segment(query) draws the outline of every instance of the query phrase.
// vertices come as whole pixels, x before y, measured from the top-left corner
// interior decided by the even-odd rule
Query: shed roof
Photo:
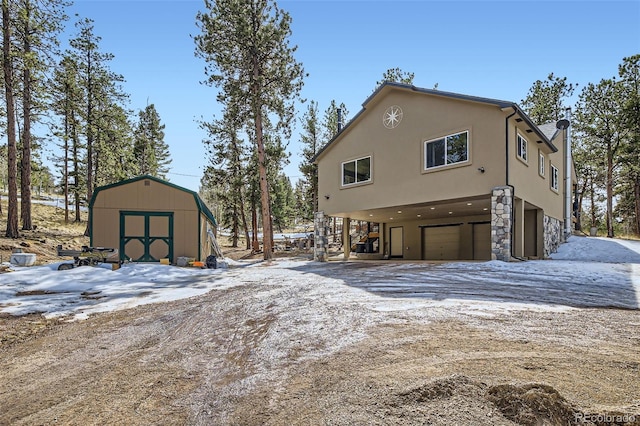
[[[133,183],[142,180],[150,180],[176,189],[193,195],[196,205],[201,213],[215,226],[218,226],[215,218],[210,210],[201,198],[196,192],[190,190],[161,179],[157,177],[149,175],[143,175],[124,180],[111,184],[95,188],[89,204],[89,210],[92,209],[98,194],[102,191],[108,190],[108,189]]]
[[[553,144],[550,139],[531,119],[516,103],[508,101],[468,95],[432,89],[422,88],[407,84],[387,81],[380,85],[362,104],[363,108],[350,120],[344,128],[339,132],[313,157],[312,161],[315,162],[322,153],[331,147],[334,143],[342,134],[346,130],[355,122],[358,117],[366,111],[367,105],[383,91],[388,88],[394,88],[402,90],[409,90],[418,93],[429,95],[449,98],[472,102],[494,105],[502,109],[511,108],[536,134],[553,152],[559,151]]]

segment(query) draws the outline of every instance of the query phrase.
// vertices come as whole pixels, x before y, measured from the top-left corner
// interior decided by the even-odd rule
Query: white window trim
[[[517,133],[517,141],[516,152],[517,158],[524,162],[526,164],[528,164],[528,140],[523,136],[519,133]],[[524,149],[525,150],[521,149],[521,141],[525,142],[524,143]],[[525,153],[522,156],[521,153]]]
[[[423,142],[423,172],[428,172],[440,169],[446,168],[450,168],[455,167],[466,164],[470,162],[471,153],[470,144],[470,130],[462,130],[427,140]],[[466,146],[467,156],[467,160],[453,163],[446,163],[442,165],[430,167],[427,167],[427,146],[429,143],[437,141],[443,139],[445,140],[445,162],[446,160],[446,154],[447,150],[446,143],[447,138],[458,135],[466,132],[467,136],[467,142]]]
[[[345,161],[341,163],[341,187],[345,188],[346,187],[351,187],[366,184],[372,183],[373,179],[373,167],[372,154],[364,156]],[[345,184],[344,181],[344,165],[348,163],[355,162],[356,177],[357,179],[357,162],[360,160],[366,159],[369,158],[369,165],[370,169],[369,174],[369,179],[364,181],[356,182]]]
[[[551,163],[550,168],[550,188],[555,192],[559,192],[559,169]]]
[[[546,169],[546,157],[545,157],[543,152],[539,151],[539,164],[538,171],[540,176],[544,178],[545,177]]]

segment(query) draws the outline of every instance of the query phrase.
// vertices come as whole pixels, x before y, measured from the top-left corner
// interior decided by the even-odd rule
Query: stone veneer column
[[[314,213],[314,261],[325,262],[327,261],[328,253],[328,231],[327,220],[322,210]]]
[[[512,223],[513,219],[513,189],[508,186],[494,187],[492,191],[491,208],[491,238],[492,260],[511,261],[511,256]]]
[[[563,224],[560,220],[544,215],[544,257],[546,258],[553,253],[557,252],[559,246],[562,241],[563,231]]]

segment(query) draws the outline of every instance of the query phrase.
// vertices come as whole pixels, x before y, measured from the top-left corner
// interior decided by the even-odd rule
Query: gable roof
[[[553,152],[559,151],[553,144],[550,139],[531,119],[516,103],[508,101],[493,99],[431,89],[421,88],[407,84],[387,81],[382,84],[363,102],[361,110],[324,146],[320,149],[312,159],[314,163],[322,153],[329,149],[342,134],[346,130],[355,122],[357,118],[365,112],[368,104],[382,92],[388,90],[387,88],[403,90],[409,90],[417,93],[471,102],[481,103],[496,106],[501,109],[505,109],[512,108],[516,114],[520,117]]]
[[[218,226],[215,218],[210,210],[201,198],[196,192],[190,190],[161,179],[157,177],[149,175],[141,175],[136,177],[124,180],[111,184],[99,187],[94,190],[89,205],[89,210],[91,211],[97,196],[99,192],[115,187],[122,186],[142,180],[150,180],[179,190],[191,194],[194,198],[196,205],[201,213],[215,226]]]

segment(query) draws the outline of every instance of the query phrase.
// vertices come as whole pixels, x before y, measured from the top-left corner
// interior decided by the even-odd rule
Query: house
[[[166,258],[173,264],[179,256],[199,260],[205,260],[207,256],[213,253],[215,242],[216,222],[211,212],[197,193],[152,176],[143,175],[110,185],[96,188],[89,205],[89,229],[91,246],[109,247],[118,248],[121,260],[129,259],[138,262],[156,262]]]
[[[364,103],[362,110],[313,158],[318,167],[319,208],[316,217],[316,260],[326,260],[326,217],[343,218],[343,241],[350,241],[349,224],[355,220],[369,225],[363,241],[373,243],[364,247],[367,257],[408,259],[412,260],[493,259],[508,261],[514,258],[544,258],[556,251],[561,241],[570,234],[572,221],[571,198],[575,175],[567,175],[567,164],[573,164],[567,157],[568,120],[537,126],[516,103],[414,87],[410,85],[387,82],[380,86]],[[345,245],[345,257],[349,256],[351,242]]]

